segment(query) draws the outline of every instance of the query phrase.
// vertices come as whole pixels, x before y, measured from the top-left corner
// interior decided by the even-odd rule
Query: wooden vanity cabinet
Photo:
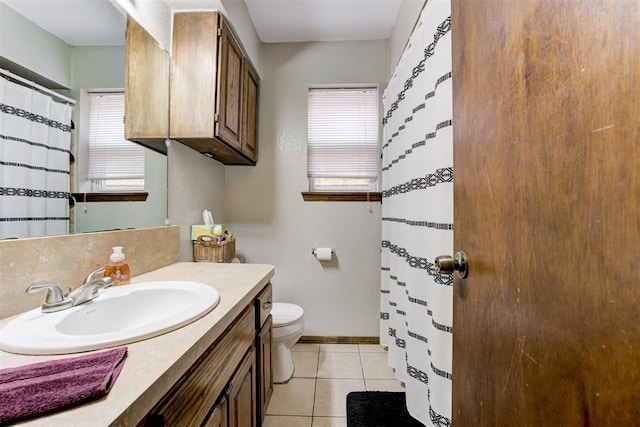
[[[170,138],[185,144],[196,150],[225,164],[236,165],[254,165],[257,161],[257,108],[259,85],[259,78],[225,19],[218,12],[183,12],[174,14],[173,28],[170,109]]]
[[[153,37],[139,24],[132,18],[128,16],[126,32],[125,67],[125,139],[136,142],[158,152],[166,154],[167,149],[165,141],[169,133],[169,77],[170,69],[168,53],[161,48]]]
[[[218,339],[214,342],[139,424],[143,426],[201,426],[224,427],[261,427],[273,388],[271,373],[271,322],[272,286],[268,283],[252,303],[239,315]]]

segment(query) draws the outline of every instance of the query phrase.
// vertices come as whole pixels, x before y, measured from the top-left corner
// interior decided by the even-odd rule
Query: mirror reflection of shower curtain
[[[382,164],[382,225],[380,342],[388,347],[389,364],[394,367],[397,378],[405,382],[407,408],[410,414],[427,426],[451,426],[452,369],[453,291],[451,275],[436,274],[433,263],[436,255],[453,253],[453,172],[452,71],[450,0],[428,0],[384,94],[384,106]]]
[[[52,97],[0,77],[0,239],[44,236],[66,234],[69,229],[70,163],[71,125],[72,106],[54,101]]]

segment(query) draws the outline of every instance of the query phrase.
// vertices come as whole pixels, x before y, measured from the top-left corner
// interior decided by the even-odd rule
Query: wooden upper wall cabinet
[[[125,139],[137,142],[154,150],[166,154],[167,150],[165,141],[169,133],[169,83],[170,63],[168,53],[160,47],[154,38],[146,32],[144,28],[129,16],[127,21],[125,59]]]
[[[185,144],[196,150],[225,164],[236,165],[255,165],[257,161],[257,107],[259,87],[259,78],[224,18],[218,12],[183,12],[174,15],[173,30],[170,105],[170,138]]]

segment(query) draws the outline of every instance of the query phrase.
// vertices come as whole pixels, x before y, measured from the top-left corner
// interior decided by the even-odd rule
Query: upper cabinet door
[[[145,30],[145,29],[129,16],[127,23],[126,39],[125,74],[125,139],[138,142],[156,151],[166,153],[166,147],[164,142],[168,135],[169,117],[169,62],[168,53],[160,48],[158,44]]]
[[[201,13],[178,13],[174,15],[173,28],[172,63],[170,109],[170,135],[172,139],[180,140],[184,138],[213,138],[215,130],[215,119],[216,77],[218,46],[217,40],[218,14],[214,12],[205,12]]]
[[[220,54],[218,66],[218,90],[217,99],[216,134],[220,139],[238,150],[242,151],[242,133],[241,129],[242,121],[242,91],[244,56],[239,45],[225,21],[221,18],[220,25],[219,50]]]
[[[243,131],[242,140],[242,152],[253,161],[257,161],[258,149],[258,114],[259,78],[257,73],[248,60],[245,60],[245,67],[243,87],[243,122],[242,127]]]

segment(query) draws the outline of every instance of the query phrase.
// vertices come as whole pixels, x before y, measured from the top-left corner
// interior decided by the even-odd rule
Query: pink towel
[[[77,357],[43,362],[0,370],[0,426],[23,419],[49,413],[102,397],[109,393],[123,366],[127,353],[127,346]]]

